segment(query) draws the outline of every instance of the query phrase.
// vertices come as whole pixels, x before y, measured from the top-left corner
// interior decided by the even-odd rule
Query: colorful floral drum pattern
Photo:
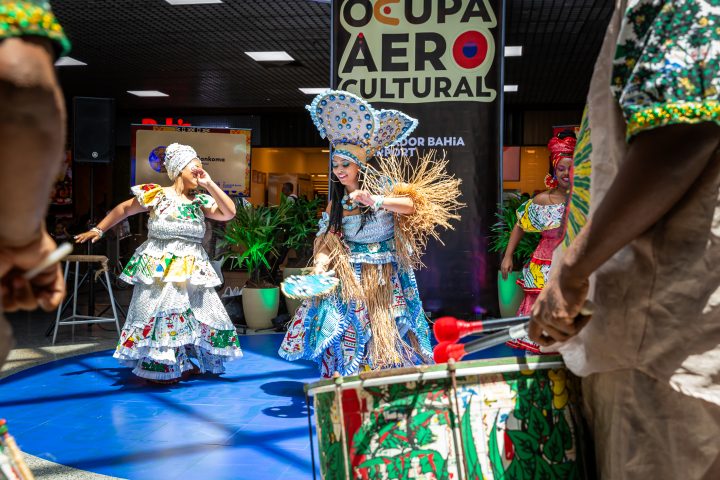
[[[395,375],[369,379],[366,375],[321,381],[308,387],[314,398],[322,474],[324,479],[406,479],[429,480],[454,479],[488,480],[583,479],[587,470],[585,436],[579,414],[579,382],[564,367],[560,357],[545,356],[516,359],[464,362],[456,364],[457,394],[453,391],[451,375],[446,365],[399,370]],[[348,451],[344,453],[343,436],[347,441]],[[424,380],[411,372],[423,372]],[[338,391],[341,396],[342,412],[338,403]]]

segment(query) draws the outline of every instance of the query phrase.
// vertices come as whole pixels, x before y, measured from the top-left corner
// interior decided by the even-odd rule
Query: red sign
[[[170,126],[191,126],[191,123],[185,123],[182,118],[178,118],[176,124],[174,118],[170,117],[165,117],[165,125]],[[143,118],[141,122],[144,125],[158,125],[157,119],[149,118]]]

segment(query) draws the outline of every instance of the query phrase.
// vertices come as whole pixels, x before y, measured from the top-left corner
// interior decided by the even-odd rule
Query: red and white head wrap
[[[567,158],[572,159],[576,144],[576,137],[568,135],[563,138],[559,138],[558,136],[551,138],[548,144],[548,148],[550,151],[550,158],[554,172],[558,164],[562,159]],[[549,174],[545,177],[545,184],[547,188],[556,188],[558,184],[557,179]]]

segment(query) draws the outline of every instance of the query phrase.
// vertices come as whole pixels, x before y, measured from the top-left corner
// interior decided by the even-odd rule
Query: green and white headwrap
[[[180,174],[185,167],[194,159],[198,158],[196,151],[190,146],[177,143],[173,143],[166,148],[164,164],[170,179],[174,181]]]

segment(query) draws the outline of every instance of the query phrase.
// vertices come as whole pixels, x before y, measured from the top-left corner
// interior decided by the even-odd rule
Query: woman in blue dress
[[[438,237],[437,227],[450,228],[450,220],[457,218],[459,181],[445,173],[446,160],[436,158],[434,150],[418,158],[378,155],[374,167],[368,162],[373,156],[405,139],[417,127],[417,120],[395,110],[375,110],[364,100],[347,92],[328,91],[316,97],[308,108],[318,131],[332,144],[330,202],[320,221],[314,250],[313,273],[320,274],[332,271],[341,280],[338,289],[329,295],[304,301],[291,321],[279,354],[288,360],[309,359],[318,362],[322,376],[329,377],[335,372],[345,375],[352,375],[363,369],[380,369],[433,362],[428,326],[413,270],[421,266],[420,258],[429,237]]]

